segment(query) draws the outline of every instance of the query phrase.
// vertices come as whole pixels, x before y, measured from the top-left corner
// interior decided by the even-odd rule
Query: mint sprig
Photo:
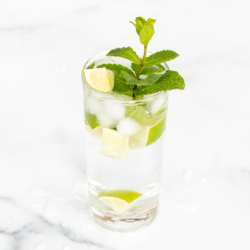
[[[142,28],[145,22],[146,22],[144,18],[140,17],[137,17],[135,21],[137,23],[133,23],[131,20],[130,23],[131,23],[136,27],[136,31],[138,35],[139,35]]]
[[[141,44],[142,44],[145,46],[147,46],[149,42],[152,38],[155,32],[154,30],[154,26],[153,26],[156,21],[156,20],[149,18],[146,22],[145,19],[141,17],[137,17],[136,19],[136,23],[130,22],[131,23],[136,27],[136,31],[139,36]]]
[[[177,71],[167,70],[162,64],[178,57],[179,55],[175,52],[171,50],[164,50],[153,54],[147,57],[147,48],[155,32],[154,27],[156,20],[150,18],[147,20],[141,17],[137,17],[135,22],[130,22],[135,26],[140,42],[144,47],[143,57],[141,59],[131,47],[126,47],[114,49],[109,52],[107,56],[121,57],[131,61],[131,70],[128,68],[121,65],[107,64],[99,65],[98,68],[105,67],[115,73],[115,82],[113,92],[135,97],[133,99],[141,98],[145,95],[153,94],[162,91],[167,91],[175,89],[185,89],[185,84],[184,80]],[[145,75],[142,79],[141,75]]]

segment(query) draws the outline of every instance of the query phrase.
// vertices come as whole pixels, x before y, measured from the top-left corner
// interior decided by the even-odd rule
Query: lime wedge
[[[153,143],[158,140],[163,133],[165,129],[166,125],[166,114],[156,125],[150,126],[143,126],[141,129],[141,130],[131,137],[130,136],[129,147],[133,150],[139,148],[140,144],[147,146]]]
[[[83,70],[83,74],[87,84],[93,89],[100,92],[107,93],[111,92],[113,88],[114,84],[114,75],[113,71],[109,70],[108,70],[105,68],[96,68],[92,69],[87,69]]]
[[[98,194],[98,198],[106,205],[110,207],[116,212],[120,214],[121,214],[127,211],[134,205],[138,198],[142,196],[143,195],[137,192],[126,190],[112,190],[110,191],[103,191]]]
[[[124,160],[126,159],[129,147],[128,148],[129,139],[120,135],[116,130],[105,128],[103,128],[102,136],[101,153],[111,157]]]

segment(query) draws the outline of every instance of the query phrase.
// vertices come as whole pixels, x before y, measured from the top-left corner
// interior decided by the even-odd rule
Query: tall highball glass
[[[84,95],[85,137],[86,149],[85,156],[88,181],[89,197],[89,209],[91,214],[96,222],[105,228],[116,231],[133,231],[143,226],[150,224],[156,216],[159,196],[162,164],[164,151],[164,138],[166,123],[168,100],[168,92],[162,92],[151,95],[138,100],[129,99],[125,96],[113,93],[105,94],[96,91],[89,87],[82,73]],[[85,69],[94,62],[103,62],[108,51],[106,51],[88,60],[83,69]],[[140,55],[144,52],[140,50],[135,51]],[[166,64],[162,64],[167,71],[169,68]]]

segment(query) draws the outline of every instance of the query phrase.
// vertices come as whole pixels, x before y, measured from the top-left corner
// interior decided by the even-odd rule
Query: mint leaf
[[[153,75],[149,75],[146,79],[142,79],[139,81],[139,85],[141,86],[146,85],[151,85],[157,82],[163,75],[164,74],[151,74]]]
[[[155,24],[156,20],[149,18],[146,22],[145,19],[141,17],[137,17],[134,23],[130,21],[130,23],[131,23],[135,26],[137,34],[139,35],[141,43],[146,46],[148,46],[147,45],[151,39],[154,33],[154,30],[153,25]],[[148,36],[147,38],[145,37]]]
[[[141,125],[152,126],[160,122],[166,114],[166,108],[161,109],[156,115],[148,114],[146,112],[145,106],[143,105],[139,105],[141,106],[127,106],[125,116],[126,116],[130,117],[140,123]]]
[[[180,76],[178,72],[169,70],[164,73],[158,81],[151,85],[140,87],[142,88],[138,90],[134,90],[134,94],[137,96],[140,96],[152,94],[162,91],[166,91],[174,89],[183,89],[185,88],[185,84],[184,79]]]
[[[93,69],[95,65],[95,62],[94,62],[88,66],[87,69]]]
[[[127,59],[137,64],[141,63],[140,62],[140,60],[138,56],[134,50],[130,47],[125,48],[125,47],[121,48],[118,48],[110,51],[107,55],[107,56],[111,56],[120,57]]]
[[[124,71],[121,71],[120,73],[123,78],[124,76],[127,85],[131,86],[138,85],[139,87],[142,86],[146,85],[150,85],[158,81],[159,78],[161,78],[162,74],[153,74],[148,76],[147,78],[143,79],[138,79],[134,76],[131,75]]]
[[[167,69],[161,64],[156,64],[158,65],[154,65],[154,66],[159,68],[163,70],[163,71]]]
[[[145,64],[147,66],[157,65],[174,59],[179,56],[177,53],[171,50],[164,50],[153,54],[148,57],[146,57]]]
[[[146,66],[142,69],[141,74],[142,75],[150,75],[156,73],[160,73],[166,70],[165,67],[160,64],[153,66]]]
[[[160,64],[152,66],[145,66],[142,68],[141,75],[150,75],[156,73],[160,73],[166,70],[165,67]],[[132,69],[136,74],[139,68],[139,65],[134,63],[132,63],[131,66]]]
[[[150,24],[154,25],[156,21],[157,20],[149,18],[146,23],[149,24]]]
[[[125,78],[126,84],[131,86],[138,85],[140,81],[141,80],[139,80],[134,76],[125,71],[120,71],[121,76]]]
[[[115,77],[114,87],[112,91],[119,94],[128,96],[132,97],[133,95],[133,90],[130,86],[126,85],[126,82],[124,78],[117,76],[119,77]]]
[[[151,24],[149,24],[145,23],[140,32],[140,36],[139,34],[141,44],[147,47],[148,44],[152,38],[155,32],[154,30],[154,26]]]
[[[113,71],[116,77],[119,75],[121,70],[126,72],[131,75],[135,77],[135,74],[128,68],[119,64],[101,64],[103,65],[98,65],[97,68],[102,68],[106,67],[105,68],[110,70]]]
[[[136,23],[134,23],[130,21],[130,23],[131,23],[136,27],[136,31],[139,36],[140,34],[140,32],[145,22],[146,22],[144,18],[140,17],[137,17],[136,19]]]
[[[142,44],[147,47],[147,46],[149,42],[152,38],[155,32],[154,30],[154,26],[153,25],[155,24],[156,20],[149,18],[146,22],[145,19],[141,17],[137,17],[135,23],[131,22],[129,23],[131,23],[135,26],[137,34],[139,35],[140,40],[141,44]]]
[[[132,63],[131,66],[132,70],[136,73],[137,73],[139,66],[138,64]]]
[[[146,116],[145,107],[143,106],[133,106],[133,109],[128,110],[128,111],[126,115],[127,116],[135,120],[140,123],[144,123],[147,119]],[[131,113],[128,113],[129,112]]]

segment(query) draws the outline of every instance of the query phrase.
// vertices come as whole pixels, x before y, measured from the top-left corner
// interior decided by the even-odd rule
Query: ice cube
[[[139,131],[140,127],[139,123],[138,123],[133,119],[129,117],[125,117],[124,119],[120,120],[117,126],[118,133],[125,137],[129,137],[135,134]]]
[[[126,107],[120,104],[110,101],[105,101],[103,102],[103,106],[105,113],[106,113],[111,117],[116,120],[119,120],[125,117]]]
[[[163,92],[161,93],[152,101],[148,103],[147,104],[147,109],[150,113],[154,115],[155,114],[162,108],[166,101],[166,94],[167,93]]]
[[[105,112],[102,110],[98,112],[97,111],[96,117],[97,115],[97,119],[102,127],[111,128],[112,128],[116,127],[117,121],[118,120],[116,120],[111,117]]]
[[[87,98],[87,105],[88,109],[91,114],[96,114],[100,111],[102,110],[102,106],[100,101],[92,96],[93,95],[89,95]]]

